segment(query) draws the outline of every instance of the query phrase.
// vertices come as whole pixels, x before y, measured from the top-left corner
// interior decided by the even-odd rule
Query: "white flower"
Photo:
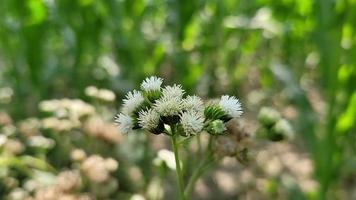
[[[164,161],[168,168],[173,169],[171,170],[175,170],[176,169],[174,153],[173,152],[166,149],[163,149],[158,151],[158,155],[157,157],[163,161]]]
[[[91,97],[95,96],[98,92],[98,88],[97,88],[94,86],[89,86],[85,88],[85,94],[90,97]]]
[[[140,111],[138,121],[139,125],[143,128],[148,130],[152,130],[156,128],[159,124],[160,116],[155,110],[150,109],[146,111]]]
[[[162,98],[170,99],[173,98],[177,98],[181,99],[182,98],[184,94],[184,90],[183,90],[181,85],[176,85],[176,84],[172,86],[167,86],[163,89],[162,94],[163,97]]]
[[[123,100],[123,107],[122,109],[123,113],[127,114],[131,114],[143,103],[144,99],[144,98],[140,92],[135,90],[134,91],[127,93],[126,97],[127,98]]]
[[[241,105],[236,97],[233,96],[223,95],[220,100],[219,104],[223,111],[225,112],[232,117],[235,118],[239,117],[243,113]]]
[[[105,101],[110,102],[114,101],[116,97],[114,92],[113,92],[110,90],[105,89],[101,89],[98,91],[97,98],[99,98],[101,100]]]
[[[188,96],[184,99],[182,103],[185,110],[191,110],[195,111],[199,113],[203,113],[204,111],[203,100],[202,102],[201,98],[195,95],[193,96]]]
[[[204,119],[202,114],[192,111],[188,111],[181,114],[181,123],[185,132],[190,135],[193,134],[198,133],[203,129],[204,125]]]
[[[125,114],[120,113],[117,117],[116,115],[115,122],[118,123],[120,131],[123,133],[129,133],[132,129],[134,125],[133,120],[131,117]]]
[[[159,78],[155,76],[153,76],[146,78],[141,84],[141,88],[142,90],[147,92],[150,91],[160,90],[161,85],[163,81],[163,79],[161,78]]]
[[[178,115],[182,110],[182,106],[181,99],[177,97],[173,98],[161,98],[156,101],[154,105],[154,109],[159,115],[164,116],[171,116]]]

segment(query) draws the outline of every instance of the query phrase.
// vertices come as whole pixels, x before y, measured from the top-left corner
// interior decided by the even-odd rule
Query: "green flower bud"
[[[220,134],[224,133],[227,129],[224,122],[221,120],[215,120],[211,122],[210,122],[207,127],[207,132],[211,134]]]
[[[260,111],[258,115],[258,121],[263,125],[269,127],[274,125],[281,117],[279,113],[279,112],[272,108],[268,107],[263,107]]]
[[[205,118],[209,120],[216,120],[220,119],[221,120],[227,121],[232,118],[228,116],[222,109],[219,105],[213,104],[211,104],[207,106],[204,111]]]
[[[293,139],[294,137],[294,133],[293,129],[291,125],[288,121],[284,119],[280,119],[273,127],[271,132],[273,133],[272,139],[278,140],[289,139]]]

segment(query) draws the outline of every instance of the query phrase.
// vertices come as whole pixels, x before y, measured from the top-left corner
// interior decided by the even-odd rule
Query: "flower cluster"
[[[183,136],[190,136],[205,131],[211,134],[221,134],[225,132],[226,128],[225,123],[232,119],[240,117],[242,113],[242,107],[237,97],[225,95],[218,101],[211,102],[206,104],[197,96],[192,96],[186,95],[181,85],[166,86],[162,88],[163,79],[154,76],[145,79],[141,85],[141,91],[134,90],[128,93],[123,101],[123,105],[120,113],[116,116],[115,120],[119,127],[122,133],[128,133],[135,129],[144,129],[155,134],[162,134],[160,133],[170,134],[168,129],[173,127]]]
[[[114,93],[110,90],[104,89],[100,89],[94,86],[90,86],[86,88],[85,89],[85,94],[89,97],[105,102],[112,102],[114,101],[116,97]]]
[[[110,172],[112,172],[116,170],[118,166],[118,165],[117,161],[111,158],[104,158],[99,155],[92,155],[83,160],[81,164],[81,169],[82,171],[89,180],[94,182],[97,183],[102,183],[110,179]]]

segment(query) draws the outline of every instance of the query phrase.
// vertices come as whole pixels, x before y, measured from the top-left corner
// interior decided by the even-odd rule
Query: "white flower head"
[[[147,92],[150,91],[155,91],[160,90],[163,80],[164,79],[154,76],[153,76],[146,78],[141,84],[141,88],[142,90]]]
[[[195,95],[193,96],[188,96],[182,101],[183,107],[186,110],[191,110],[195,111],[199,113],[203,113],[204,111],[203,100],[202,102],[201,98]]]
[[[134,90],[134,91],[127,93],[126,97],[123,101],[123,107],[122,109],[123,113],[127,114],[131,114],[144,102],[144,98],[142,94],[138,91]]]
[[[173,170],[175,170],[176,169],[174,153],[173,152],[166,149],[161,149],[163,150],[159,150],[158,153],[157,158],[163,161],[167,166],[168,167]]]
[[[139,125],[143,128],[148,130],[152,130],[158,127],[160,118],[160,116],[155,110],[151,109],[150,109],[146,111],[145,110],[141,111],[140,110],[138,121]]]
[[[134,125],[133,119],[129,116],[125,114],[120,113],[120,114],[115,117],[115,122],[118,123],[119,128],[122,133],[129,133],[132,129]]]
[[[188,111],[181,114],[181,123],[183,128],[185,132],[186,133],[190,135],[195,134],[201,132],[204,126],[204,119],[203,115],[194,111]]]
[[[233,96],[223,95],[220,100],[219,105],[222,109],[225,112],[229,115],[234,118],[240,117],[243,112],[242,109],[241,105],[239,101],[236,97]]]
[[[181,85],[177,85],[175,84],[172,86],[167,86],[164,88],[163,89],[162,94],[162,98],[170,99],[173,98],[177,98],[181,99],[183,96],[185,92],[183,91],[185,90],[183,90]]]
[[[182,103],[180,98],[179,97],[171,98],[164,98],[164,97],[157,100],[154,105],[154,109],[159,115],[164,116],[171,116],[178,115],[182,110]]]

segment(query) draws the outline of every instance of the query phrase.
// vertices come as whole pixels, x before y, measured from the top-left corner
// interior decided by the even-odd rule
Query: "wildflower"
[[[200,97],[193,95],[195,96],[187,96],[182,102],[183,105],[182,105],[185,110],[193,110],[199,113],[202,113],[204,109],[203,103]]]
[[[93,114],[95,110],[93,106],[82,101],[83,100],[77,99],[54,99],[52,100],[48,100],[40,102],[39,106],[40,110],[44,112],[48,112],[52,113],[56,116],[65,117],[67,117],[71,119],[77,119]]]
[[[68,171],[64,171],[59,174],[56,179],[56,183],[60,191],[67,192],[72,191],[77,188],[81,185],[81,178],[79,172],[75,170],[66,170]]]
[[[162,94],[163,97],[161,98],[168,99],[176,98],[180,99],[182,98],[185,92],[183,91],[185,90],[183,90],[181,85],[177,85],[175,84],[172,86],[167,86],[163,89]]]
[[[75,149],[71,151],[70,156],[72,161],[79,161],[79,162],[84,160],[87,157],[85,151],[81,149]]]
[[[29,198],[29,192],[23,189],[18,187],[11,191],[8,195],[8,199],[16,200],[20,200],[29,199],[28,196]]]
[[[151,76],[151,77],[145,79],[141,84],[141,88],[142,90],[147,92],[152,91],[160,90],[162,82],[163,82],[163,79],[161,78],[159,78],[155,76]]]
[[[110,102],[114,101],[116,97],[114,93],[115,92],[113,92],[110,90],[104,89],[100,89],[97,95],[97,98],[103,101]]]
[[[5,151],[6,151],[14,155],[17,155],[23,152],[25,149],[24,145],[18,140],[16,139],[8,139],[4,145],[4,147]]]
[[[53,117],[47,117],[49,118],[44,118],[42,121],[42,128],[47,129],[53,130],[58,132],[62,132],[64,133],[76,128],[80,127],[81,123],[77,120],[60,119]]]
[[[49,138],[47,138],[43,136],[39,135],[37,135],[29,137],[27,142],[29,146],[41,149],[50,149],[55,145],[55,141]]]
[[[118,162],[115,160],[111,158],[107,158],[106,160],[105,158],[105,165],[107,170],[109,171],[113,171],[117,170],[118,166]]]
[[[60,194],[62,197],[63,193],[59,190],[59,188],[52,186],[48,186],[50,187],[45,187],[39,188],[35,191],[34,198],[36,200],[52,199],[56,199]]]
[[[212,134],[220,134],[224,133],[227,129],[223,121],[221,120],[215,120],[210,123],[209,124],[207,128],[207,131]]]
[[[110,123],[106,123],[105,121],[98,117],[91,117],[91,118],[87,120],[84,124],[84,131],[89,135],[103,140],[106,142],[116,144],[116,143],[120,143],[121,139],[121,135],[117,134],[117,130],[115,126]]]
[[[142,95],[139,91],[133,90],[135,91],[130,92],[126,95],[126,99],[123,100],[123,108],[122,110],[124,114],[129,114],[129,115],[133,113],[144,101],[144,97]]]
[[[10,116],[6,113],[4,112],[0,112],[0,126],[12,125],[10,124],[12,124],[12,120]]]
[[[154,110],[162,116],[172,116],[179,115],[179,114],[182,110],[181,98],[177,97],[166,98],[166,96],[163,96],[163,97],[157,100],[154,105]]]
[[[111,102],[115,100],[115,95],[112,91],[105,89],[99,89],[94,86],[90,86],[86,88],[85,89],[85,94],[90,97],[99,99],[100,100],[108,102]]]
[[[92,97],[96,96],[98,92],[98,88],[97,88],[94,86],[89,86],[85,88],[85,91],[84,91],[87,96]]]
[[[223,111],[231,117],[234,118],[240,117],[243,112],[242,109],[241,104],[240,104],[238,99],[237,98],[233,96],[223,95],[220,100],[219,104]]]
[[[143,196],[139,194],[135,194],[131,196],[130,200],[144,200],[147,199]]]
[[[96,183],[100,183],[104,182],[109,179],[109,171],[105,163],[105,159],[98,155],[93,155],[89,157],[81,163],[81,169],[86,176],[92,181]]]
[[[25,137],[29,137],[38,134],[40,132],[40,128],[41,124],[40,120],[36,118],[28,118],[28,119],[21,121],[18,126],[19,126],[18,129],[19,129],[18,131]]]
[[[204,117],[200,114],[194,111],[188,111],[181,114],[181,123],[184,130],[186,134],[191,135],[201,132],[204,126]]]
[[[174,158],[174,154],[173,152],[166,149],[161,149],[163,150],[159,150],[157,155],[156,162],[159,160],[163,161],[169,169],[176,170],[176,167]]]
[[[0,148],[1,148],[5,145],[8,140],[8,137],[5,135],[1,134],[0,137]]]
[[[129,116],[125,114],[120,113],[118,116],[116,116],[115,122],[119,124],[119,128],[122,133],[127,133],[131,131],[133,129],[134,125],[133,119]]]
[[[138,122],[141,127],[150,131],[151,131],[157,128],[159,124],[160,120],[160,115],[154,110],[150,109],[146,111],[141,111],[139,114]]]
[[[72,119],[79,119],[83,117],[89,116],[95,113],[95,109],[92,105],[88,104],[83,101],[79,99],[63,99],[62,102],[64,104],[62,108],[68,109],[69,113],[69,118]]]

